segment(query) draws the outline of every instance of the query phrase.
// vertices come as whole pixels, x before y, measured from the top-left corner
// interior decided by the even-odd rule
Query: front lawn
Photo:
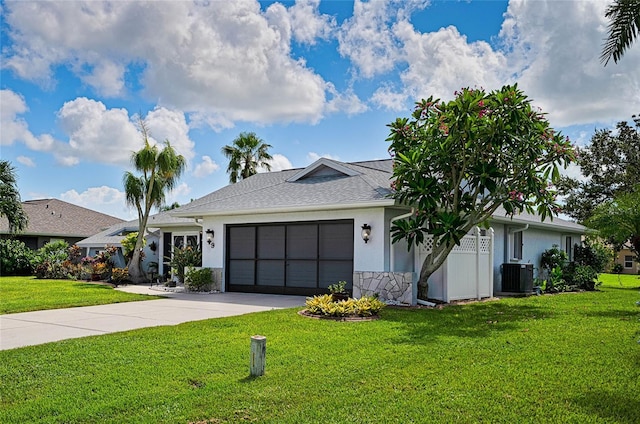
[[[307,319],[288,309],[70,340],[0,352],[0,423],[225,423],[246,422],[269,423],[408,423],[412,422],[573,423],[640,423],[640,335],[637,280],[619,285],[617,279],[596,292],[572,293],[491,301],[433,309],[385,308],[379,320],[371,322],[341,322]],[[267,336],[266,375],[249,379],[250,335]]]
[[[31,311],[96,305],[154,299],[159,297],[134,294],[114,290],[111,286],[70,280],[42,280],[31,277],[0,277],[0,314],[6,314]]]

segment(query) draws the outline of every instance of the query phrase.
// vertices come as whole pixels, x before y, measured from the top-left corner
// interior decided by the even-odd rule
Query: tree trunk
[[[134,249],[132,257],[128,265],[129,278],[133,283],[138,284],[146,282],[147,280],[146,276],[142,269],[141,264],[141,254],[140,249]]]

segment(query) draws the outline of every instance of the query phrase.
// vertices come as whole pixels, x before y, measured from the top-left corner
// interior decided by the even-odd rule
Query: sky
[[[143,145],[136,122],[142,117],[150,130],[153,144],[167,141],[187,159],[187,168],[176,189],[167,195],[167,203],[188,203],[228,184],[227,161],[220,151],[242,132],[253,132],[271,146],[272,170],[306,167],[322,156],[350,162],[388,158],[388,124],[410,114],[414,102],[432,95],[448,101],[461,87],[481,87],[489,91],[514,82],[542,109],[553,127],[569,137],[578,146],[586,145],[596,129],[608,129],[640,112],[640,46],[633,45],[619,62],[603,66],[599,58],[607,26],[604,0],[479,1],[395,0],[351,1],[302,0],[297,2],[217,1],[20,1],[1,1],[0,128],[0,157],[15,166],[22,200],[55,198],[125,219],[135,219],[135,209],[126,206],[122,179],[124,172],[133,170],[129,156]],[[578,176],[577,168],[566,171]]]

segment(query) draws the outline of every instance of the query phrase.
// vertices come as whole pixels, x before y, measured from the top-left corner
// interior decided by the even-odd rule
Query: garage
[[[327,293],[328,286],[342,280],[347,281],[349,290],[352,286],[353,270],[353,244],[354,224],[353,220],[228,225],[226,233],[226,256],[225,278],[227,291],[281,294],[308,295]]]

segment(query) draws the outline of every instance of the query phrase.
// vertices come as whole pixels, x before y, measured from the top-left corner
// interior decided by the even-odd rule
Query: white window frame
[[[519,228],[514,228],[509,230],[508,235],[508,244],[507,249],[510,262],[518,262],[522,260],[524,255],[524,237],[523,233],[525,229]],[[519,246],[519,248],[516,247]]]
[[[623,262],[625,270],[626,269],[632,269],[633,267],[633,256],[631,255],[624,255]]]

